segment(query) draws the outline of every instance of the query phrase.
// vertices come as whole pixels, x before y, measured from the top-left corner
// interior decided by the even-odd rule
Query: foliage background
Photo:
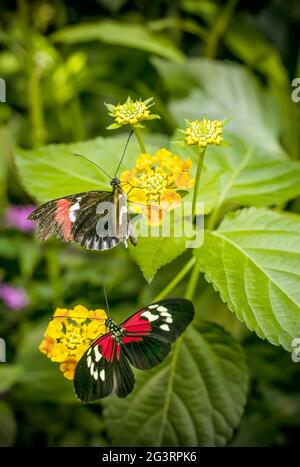
[[[297,39],[300,17],[299,2],[278,0],[255,2],[251,1],[141,0],[105,0],[78,2],[56,0],[52,2],[21,0],[17,2],[1,1],[0,74],[7,82],[7,104],[0,103],[1,208],[3,215],[9,205],[30,203],[46,199],[65,194],[64,147],[36,150],[39,146],[52,143],[73,143],[107,135],[105,128],[110,121],[103,103],[124,101],[128,95],[145,98],[155,96],[155,111],[163,118],[148,125],[146,140],[150,147],[158,147],[170,139],[183,117],[196,118],[205,113],[212,117],[233,117],[229,127],[232,146],[229,158],[213,151],[207,156],[206,187],[201,194],[210,210],[220,201],[215,179],[209,174],[223,174],[222,183],[229,189],[221,191],[224,211],[236,206],[275,206],[299,214],[299,106],[291,101],[291,80],[300,75],[299,49]],[[57,305],[85,304],[91,308],[103,305],[102,282],[107,283],[111,312],[121,319],[140,305],[151,301],[187,261],[187,253],[160,269],[150,285],[145,280],[136,262],[149,280],[161,264],[143,264],[143,257],[133,258],[121,247],[100,255],[54,241],[41,245],[33,236],[5,226],[2,219],[0,243],[1,281],[25,288],[30,304],[21,311],[13,311],[0,302],[0,336],[7,340],[7,364],[0,364],[0,445],[9,446],[100,446],[132,443],[119,420],[123,407],[117,400],[85,406],[76,401],[70,385],[37,349],[47,321]],[[223,326],[241,343],[246,354],[250,372],[248,399],[244,415],[238,428],[241,406],[235,414],[235,402],[223,398],[227,381],[216,383],[208,364],[204,387],[188,358],[182,360],[182,371],[195,374],[191,384],[197,388],[205,410],[197,421],[195,439],[191,420],[179,405],[175,406],[171,426],[181,426],[176,439],[170,435],[163,440],[165,444],[186,444],[248,446],[296,445],[299,435],[300,406],[299,389],[299,366],[291,361],[290,353],[259,338],[238,321],[204,278],[200,277],[195,300],[204,348],[206,342],[219,346],[219,328],[205,328],[202,318]],[[125,138],[121,131],[117,137],[78,144],[90,157],[117,163]],[[138,407],[142,420],[147,409],[160,413],[154,403],[163,397],[160,391],[161,384],[146,386],[147,373],[138,381],[144,404]],[[83,180],[73,178],[78,169],[71,160],[67,190],[100,187],[104,180],[94,179],[83,188]],[[229,183],[251,145],[255,147],[254,155],[236,183]],[[146,424],[137,443],[156,443],[153,433],[158,421]],[[237,344],[229,337],[234,364],[243,368],[244,361]],[[238,372],[232,380],[239,383],[229,388],[228,397],[244,398],[238,391],[244,384]],[[205,383],[213,405],[219,396],[222,407],[206,411]],[[205,352],[196,356],[202,372],[210,357]],[[134,159],[136,148],[132,142],[128,156],[128,163]],[[173,294],[182,295],[186,285],[184,280]],[[80,166],[81,177],[94,175]],[[16,160],[12,155],[15,146],[35,151],[15,150]],[[186,394],[187,407],[195,402]],[[282,242],[282,248],[289,248],[286,237]],[[226,421],[224,429],[220,412]]]

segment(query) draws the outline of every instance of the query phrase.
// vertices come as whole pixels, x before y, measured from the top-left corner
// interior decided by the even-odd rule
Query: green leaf
[[[174,79],[181,74],[181,83],[186,83],[186,98],[171,101],[170,110],[176,119],[179,126],[183,126],[185,117],[192,120],[202,118],[205,112],[211,119],[215,118],[222,120],[228,117],[232,118],[228,129],[242,138],[251,145],[260,146],[271,152],[284,153],[280,140],[280,130],[281,122],[274,97],[262,87],[257,78],[247,69],[240,65],[205,59],[190,59],[183,64],[170,63],[157,58],[152,61],[165,83],[166,87],[170,90],[174,89]],[[196,86],[191,87],[194,81]]]
[[[21,373],[21,367],[14,365],[6,363],[1,363],[0,366],[0,394],[2,394],[11,389],[18,380],[19,377]]]
[[[175,47],[173,43],[164,35],[153,32],[146,26],[142,24],[130,23],[123,23],[111,20],[105,20],[95,23],[89,23],[66,27],[57,32],[52,35],[53,41],[62,42],[66,44],[73,45],[91,41],[100,41],[106,44],[132,48],[140,50],[163,57],[169,60],[176,61],[182,61],[184,57],[181,51]]]
[[[194,251],[200,270],[204,272],[206,278],[220,294],[222,298],[241,321],[245,323],[250,330],[254,330],[259,337],[268,339],[272,344],[281,345],[286,349],[291,351],[293,338],[300,336],[300,220],[299,216],[293,216],[265,209],[249,208],[227,216],[216,231],[206,231],[204,245]]]
[[[300,195],[300,163],[288,160],[284,160],[264,150],[245,143],[239,138],[230,136],[231,147],[225,148],[210,147],[206,156],[205,163],[206,170],[210,173],[220,174],[220,196],[217,205],[233,204],[233,203],[244,206],[268,206],[283,203]]]
[[[17,430],[17,425],[14,416],[13,412],[9,406],[9,405],[2,401],[0,401],[0,447],[11,447],[14,443]]]
[[[175,346],[171,355],[163,364],[156,368],[136,374],[136,384],[133,394],[122,400],[113,396],[104,401],[108,432],[112,446],[171,446],[175,447],[194,446],[223,446],[231,437],[241,418],[246,400],[248,381],[248,374],[244,354],[240,345],[221,327],[208,323],[202,323],[189,328]]]
[[[102,167],[107,172],[113,176],[120,160],[128,134],[112,138],[100,138],[78,143],[50,145],[33,150],[24,150],[19,148],[15,149],[15,159],[21,180],[28,193],[40,202],[79,192],[93,190],[111,190],[108,178],[99,170],[87,161],[72,154],[82,154]],[[120,169],[119,174],[127,168],[131,168],[140,152],[139,145],[132,139],[127,150],[125,159]],[[166,144],[166,138],[162,135],[155,135],[147,145],[147,139],[145,139],[148,152],[153,151]]]
[[[139,237],[137,247],[130,246],[129,250],[132,257],[139,266],[145,278],[148,282],[152,281],[159,268],[173,260],[185,251],[186,247],[184,238],[169,237],[157,237],[155,238]]]

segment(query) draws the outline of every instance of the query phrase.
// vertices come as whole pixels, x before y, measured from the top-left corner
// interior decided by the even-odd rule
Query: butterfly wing
[[[137,312],[124,322],[121,326],[125,334],[122,340],[122,349],[132,365],[139,369],[149,369],[161,363],[166,357],[171,349],[171,344],[181,335],[192,320],[194,315],[194,309],[193,304],[188,300],[179,298],[177,299],[168,299],[157,302],[150,305]]]
[[[92,191],[72,195],[50,201],[42,205],[32,212],[29,218],[37,222],[37,235],[42,240],[46,240],[51,237],[54,236],[67,242],[73,241],[88,249],[95,250],[103,250],[110,249],[122,242],[127,246],[127,239],[130,238],[133,243],[136,243],[132,225],[127,210],[123,218],[123,224],[121,230],[116,218],[116,212],[119,212],[119,207],[116,203],[126,202],[126,198],[122,199],[122,190],[117,198],[116,196],[116,190],[111,192],[99,191]]]
[[[93,343],[81,358],[75,370],[74,383],[74,389],[79,399],[84,402],[88,402],[103,398],[110,394],[114,390],[119,397],[126,397],[133,389],[135,381],[134,376],[125,356],[122,352],[121,347],[112,336],[110,332],[92,342]]]

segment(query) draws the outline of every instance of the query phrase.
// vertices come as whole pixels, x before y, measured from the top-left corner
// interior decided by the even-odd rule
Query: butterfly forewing
[[[194,313],[194,309],[192,304],[189,300],[181,299],[168,299],[152,304],[139,311],[128,319],[121,325],[127,335],[123,338],[124,346],[124,352],[132,365],[139,369],[148,369],[161,363],[166,357],[170,351],[171,345],[182,333],[193,319]]]
[[[128,211],[127,210],[126,198],[120,187],[116,186],[113,191],[109,192],[101,191],[93,191],[80,193],[53,200],[46,203],[34,210],[29,218],[37,222],[37,235],[42,240],[46,240],[52,236],[54,236],[67,242],[73,241],[91,250],[104,250],[112,248],[122,242],[127,246],[128,237],[134,245],[136,240]],[[120,205],[122,205],[122,217],[117,216],[120,210]]]

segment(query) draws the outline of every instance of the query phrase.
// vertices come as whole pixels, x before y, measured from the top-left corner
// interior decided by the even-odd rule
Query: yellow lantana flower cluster
[[[109,112],[109,115],[115,119],[115,123],[108,126],[107,129],[114,129],[119,128],[124,125],[131,125],[138,128],[138,127],[143,128],[142,121],[157,119],[161,118],[159,115],[150,113],[150,107],[154,105],[152,97],[144,101],[140,99],[138,100],[134,100],[130,97],[128,97],[124,104],[113,105],[111,104],[105,104]]]
[[[206,116],[201,120],[195,120],[193,121],[187,120],[185,130],[180,130],[185,136],[184,141],[186,145],[197,145],[202,148],[205,148],[207,145],[212,144],[220,145],[223,141],[222,137],[223,127],[223,123],[218,120],[209,120]]]
[[[122,173],[120,177],[123,189],[127,196],[128,200],[132,202],[131,209],[134,211],[142,214],[147,219],[149,224],[155,225],[160,223],[162,219],[164,210],[170,210],[179,206],[181,202],[181,196],[177,190],[188,190],[194,185],[194,180],[189,173],[192,163],[190,159],[184,161],[177,155],[172,154],[169,150],[162,148],[153,155],[145,153],[138,156],[135,167]]]
[[[83,354],[95,339],[106,332],[105,321],[107,317],[106,313],[103,309],[89,310],[80,304],[71,309],[65,309],[57,308],[52,319],[49,323],[45,332],[44,337],[38,349],[54,362],[60,363],[60,369],[68,380],[73,380],[76,366]]]

